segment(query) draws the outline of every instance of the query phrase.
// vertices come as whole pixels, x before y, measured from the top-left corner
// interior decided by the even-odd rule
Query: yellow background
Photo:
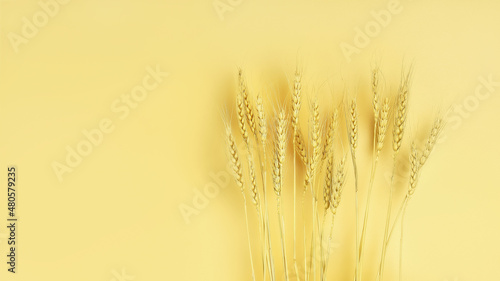
[[[398,1],[402,8],[349,63],[339,47],[342,41],[352,45],[357,27],[362,29],[373,19],[371,12],[386,9],[389,1],[273,1],[251,0],[235,1],[222,20],[214,9],[212,0],[188,1],[73,0],[66,4],[16,52],[8,36],[13,32],[21,35],[24,17],[30,19],[42,9],[36,1],[1,0],[0,5],[0,161],[2,190],[0,194],[0,280],[118,280],[117,273],[125,272],[135,280],[251,280],[241,195],[232,182],[186,223],[179,209],[181,204],[192,205],[195,189],[200,190],[213,179],[209,175],[224,170],[225,158],[221,113],[228,105],[227,96],[235,90],[237,67],[243,67],[247,74],[250,89],[256,91],[280,86],[276,83],[292,78],[297,61],[303,66],[305,89],[342,89],[341,78],[353,84],[358,81],[365,86],[373,63],[380,60],[388,84],[398,81],[401,64],[414,63],[413,98],[409,126],[414,131],[422,129],[436,111],[463,104],[465,99],[473,95],[481,77],[493,76],[494,81],[500,81],[500,6],[498,1]],[[406,220],[404,268],[406,280],[494,281],[500,276],[500,247],[498,162],[500,86],[494,93],[446,131],[446,141],[437,147],[422,176],[419,188],[409,207]],[[18,167],[18,273],[14,275],[6,272],[6,168],[10,164]],[[75,147],[84,137],[80,131],[97,128],[102,118],[111,118],[115,128],[79,165],[60,182],[52,169],[53,161],[64,162],[67,146]],[[157,66],[170,75],[122,121],[111,109],[112,102],[142,82],[147,66]],[[397,260],[392,255],[388,277],[396,277]],[[339,251],[348,252],[353,248],[338,236]],[[347,223],[351,212],[339,212],[339,225]],[[348,191],[344,199],[352,203],[352,192]],[[336,254],[333,259],[339,263],[343,256]],[[332,269],[343,271],[337,264]]]

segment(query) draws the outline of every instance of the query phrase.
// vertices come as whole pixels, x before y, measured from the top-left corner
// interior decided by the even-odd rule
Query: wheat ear
[[[326,257],[323,266],[323,272],[324,270],[323,276],[326,276],[327,272],[330,254],[331,242],[333,238],[333,232],[334,222],[335,216],[341,200],[341,196],[345,185],[346,173],[346,168],[345,164],[346,158],[345,154],[337,166],[337,170],[333,179],[333,186],[332,193],[330,199],[331,203],[330,204],[330,208],[332,215],[332,222],[331,220],[329,239],[327,249]]]
[[[418,177],[421,165],[420,162],[420,153],[417,149],[414,142],[412,143],[410,157],[410,172],[409,185],[408,192],[406,196],[409,199],[413,194],[415,190],[418,181]],[[403,214],[401,220],[401,229],[399,261],[399,280],[402,281],[402,262],[403,240],[403,234],[404,230],[403,225],[408,200],[405,200],[405,204],[403,208]]]
[[[415,191],[419,173],[421,169],[426,162],[430,154],[434,148],[434,146],[444,126],[442,118],[437,118],[433,126],[429,135],[423,152],[419,154],[418,150],[412,147],[412,154],[414,154],[410,160],[411,167],[410,180],[408,191],[397,213],[390,231],[385,243],[384,247],[387,248],[389,242],[398,220],[401,215],[402,220],[401,224],[403,223],[403,219],[407,204],[408,204],[409,200]]]
[[[265,240],[264,231],[264,222],[262,214],[261,209],[259,194],[257,186],[256,179],[253,156],[249,135],[246,125],[245,121],[246,117],[246,112],[244,104],[244,100],[242,94],[237,94],[237,116],[240,132],[244,141],[245,142],[248,154],[247,156],[249,172],[249,177],[251,186],[250,190],[252,198],[252,202],[256,208],[257,214],[259,221],[259,232],[261,240]],[[264,271],[265,265],[265,255],[266,250],[262,242],[262,265]]]
[[[239,88],[241,96],[242,96],[245,109],[246,118],[249,124],[250,129],[253,134],[256,135],[257,133],[256,123],[255,119],[252,105],[250,99],[246,83],[241,69],[239,71]]]
[[[388,234],[391,213],[393,192],[392,183],[392,177],[391,180],[391,185],[389,188],[389,197],[386,215],[386,221],[384,229],[384,238],[383,238],[381,258],[379,269],[377,276],[377,279],[381,280],[383,277],[383,272],[385,260],[386,252],[385,242],[387,238]],[[386,130],[387,122],[387,118],[389,110],[388,98],[384,103],[384,107],[382,111],[382,115],[380,128],[382,127],[384,122],[382,119],[385,119],[385,124],[384,126]],[[384,129],[380,129],[378,139],[379,143],[382,138],[382,143],[384,137],[380,137],[380,131]],[[378,150],[380,151],[383,145],[378,145]],[[393,174],[395,170],[395,167],[393,167]],[[387,108],[387,110],[384,109]],[[395,160],[394,163],[395,166]]]
[[[334,144],[333,146],[338,114],[337,108],[334,112],[327,123],[325,142],[324,143],[321,160],[320,169],[318,173],[321,174],[321,168],[323,167],[323,163],[326,159],[327,162],[323,192],[324,205],[325,209],[323,215],[323,221],[322,226],[320,230],[321,235],[320,237],[321,245],[320,243],[321,257],[321,281],[324,277],[324,270],[323,272],[324,265],[323,238],[325,221],[326,221],[327,210],[329,209],[330,205],[330,200],[332,188],[333,172],[333,158]]]
[[[236,144],[233,136],[229,127],[226,127],[226,134],[228,146],[228,150],[230,155],[230,159],[234,177],[237,184],[240,188],[241,192],[243,196],[244,203],[245,217],[247,232],[248,244],[249,248],[250,260],[252,272],[252,280],[256,281],[255,270],[253,259],[252,249],[251,242],[247,207],[246,198],[244,190],[244,183],[243,176],[242,167],[238,153]]]
[[[380,114],[380,106],[379,104],[380,96],[378,84],[379,84],[379,69],[377,66],[372,72],[372,84],[371,84],[373,95],[373,101],[372,99],[374,113],[374,117],[375,125],[377,125],[379,116]]]
[[[324,229],[326,218],[328,212],[327,212],[331,205],[332,188],[333,182],[333,170],[334,162],[333,164],[334,157],[333,153],[328,153],[329,157],[328,156],[325,175],[325,181],[323,191],[324,209],[323,220],[320,238],[321,252],[321,280],[324,280],[324,258],[323,239]]]
[[[293,226],[293,257],[295,273],[295,276],[299,277],[299,273],[297,261],[297,247],[296,243],[297,231],[297,215],[296,211],[297,207],[297,188],[296,184],[297,180],[296,176],[297,172],[296,167],[296,138],[298,134],[299,119],[301,104],[301,76],[300,72],[296,71],[294,79],[294,82],[292,98],[292,121],[293,135],[292,139],[293,145],[293,199],[293,215],[294,219]],[[305,149],[304,151],[304,159],[305,157]]]
[[[240,132],[245,143],[247,147],[248,152],[249,172],[250,170],[251,187],[252,201],[256,208],[260,214],[259,205],[260,203],[258,191],[256,184],[254,167],[253,160],[253,155],[249,138],[249,135],[246,127],[245,118],[245,111],[242,97],[238,94],[237,101],[237,111],[238,121]]]
[[[265,112],[264,105],[261,94],[257,94],[257,111],[258,129],[260,136],[260,142],[259,157],[261,164],[261,172],[263,187],[264,214],[264,218],[265,222],[263,223],[264,229],[264,246],[266,250],[265,258],[269,269],[271,281],[275,279],[273,258],[270,234],[269,219],[268,203],[267,198],[267,156],[266,152],[267,136],[267,124]],[[260,150],[262,150],[262,159],[261,157]],[[264,270],[264,279],[266,278]],[[257,136],[256,139],[257,142]]]
[[[302,131],[299,125],[295,128],[294,137],[295,145],[295,149],[296,153],[300,156],[300,158],[304,164],[304,165],[308,166],[308,158],[307,151],[306,147],[307,147]]]
[[[282,215],[281,196],[283,181],[283,167],[285,160],[286,147],[287,129],[287,125],[286,114],[284,110],[279,111],[276,129],[276,134],[273,171],[274,190],[276,194],[277,198],[277,211],[279,220],[282,248],[283,262],[284,268],[285,280],[288,280],[287,260],[286,249],[285,233],[284,226],[284,220]]]
[[[316,224],[319,229],[319,222],[317,222],[317,206],[318,202],[317,193],[315,186],[315,181],[318,163],[321,156],[321,143],[320,120],[319,105],[317,100],[313,100],[311,104],[311,131],[310,135],[312,147],[312,154],[308,163],[310,167],[310,175],[312,198],[312,204],[313,208],[312,213],[312,220],[311,257],[311,261],[310,263],[313,275],[313,280],[316,280],[316,251],[315,238]]]
[[[365,210],[360,241],[359,252],[359,279],[361,280],[362,276],[363,254],[364,245],[366,237],[366,233],[367,229],[371,199],[371,197],[379,156],[380,151],[383,145],[383,138],[385,138],[385,131],[380,130],[386,128],[386,124],[384,128],[382,121],[379,103],[378,80],[378,71],[374,71],[373,82],[372,81],[373,95],[374,117],[373,146],[372,168],[371,171],[369,185],[367,191],[367,197]],[[381,145],[379,150],[379,143],[382,144]],[[385,119],[385,123],[387,122]]]
[[[356,159],[356,152],[358,137],[358,118],[357,105],[355,100],[352,100],[349,106],[349,109],[344,109],[345,118],[347,125],[346,125],[350,147],[351,156],[353,167],[355,187],[355,201],[356,239],[356,256],[355,277],[355,281],[359,280],[359,257],[358,226],[359,215],[358,196],[358,175]],[[347,116],[347,112],[349,112],[349,116]]]
[[[388,233],[389,226],[391,219],[391,213],[393,196],[394,182],[396,167],[397,155],[398,155],[402,144],[408,109],[408,101],[411,72],[408,73],[401,82],[398,92],[396,103],[394,116],[393,131],[393,166],[391,178],[391,182],[389,188],[389,196],[387,210],[383,244],[382,249],[382,255],[378,273],[378,280],[382,280],[383,276],[385,260],[388,244],[392,230]],[[396,220],[399,216],[402,209],[400,209],[397,215]]]

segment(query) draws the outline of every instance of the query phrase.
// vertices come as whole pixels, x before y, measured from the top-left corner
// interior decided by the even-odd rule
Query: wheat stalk
[[[248,132],[245,121],[248,121],[248,116],[244,102],[244,98],[242,92],[237,96],[236,102],[237,110],[237,116],[240,132],[244,141],[245,142],[248,154],[247,156],[249,173],[249,177],[251,186],[250,190],[253,203],[256,209],[259,222],[259,232],[261,240],[266,240],[265,235],[265,229],[264,218],[262,214],[259,195],[256,179],[255,172],[253,156],[251,145]],[[262,262],[263,272],[265,269],[266,251],[265,242],[262,245]],[[240,73],[240,86],[241,84],[241,70]],[[262,160],[261,163],[262,166]]]
[[[234,177],[237,184],[240,188],[241,192],[243,196],[244,203],[245,217],[247,232],[248,244],[249,248],[250,258],[252,273],[252,280],[256,281],[255,269],[253,261],[252,247],[251,244],[250,231],[248,217],[248,213],[245,193],[244,190],[244,183],[243,176],[242,167],[238,153],[236,144],[233,136],[229,127],[227,125],[226,130],[226,136],[228,145],[228,149],[230,156],[231,167],[232,167]]]
[[[386,248],[394,230],[398,219],[401,215],[401,225],[403,224],[403,220],[407,205],[415,190],[417,183],[419,174],[421,169],[426,162],[435,145],[438,138],[444,126],[443,122],[441,118],[437,118],[434,123],[425,145],[424,152],[420,152],[415,147],[413,142],[411,151],[410,160],[410,179],[408,191],[399,209],[392,227],[386,240],[384,246]],[[400,242],[402,245],[402,236]],[[402,251],[400,247],[400,256]]]
[[[358,219],[359,215],[358,196],[358,174],[356,160],[356,151],[358,139],[358,118],[357,105],[355,100],[352,100],[349,107],[349,110],[343,110],[346,115],[348,111],[350,115],[345,117],[347,123],[346,127],[348,132],[348,136],[350,147],[351,156],[353,167],[354,174],[355,190],[355,214],[356,236],[356,251],[355,280],[359,280],[359,256],[358,233]]]
[[[391,213],[393,196],[394,182],[394,178],[396,170],[396,166],[397,156],[400,150],[402,143],[408,110],[408,100],[411,71],[409,71],[402,81],[400,85],[396,102],[396,110],[394,115],[393,132],[393,165],[391,178],[391,182],[389,188],[389,195],[384,232],[381,259],[378,273],[377,275],[379,280],[383,279],[385,260],[390,233],[388,231],[391,218]]]
[[[317,279],[316,278],[316,239],[314,239],[316,231],[316,227],[320,228],[319,227],[319,223],[317,221],[317,203],[318,205],[317,191],[315,185],[315,181],[318,164],[321,156],[321,143],[320,120],[319,105],[317,100],[313,100],[311,104],[311,131],[310,136],[312,148],[311,156],[308,162],[309,166],[309,176],[311,188],[312,198],[312,219],[311,250],[310,269],[313,274],[313,280]]]
[[[266,162],[267,156],[266,152],[267,136],[267,125],[265,112],[264,105],[261,94],[257,94],[257,111],[258,129],[260,136],[260,140],[259,159],[261,159],[260,152],[262,150],[263,159],[261,161],[261,171],[263,187],[264,213],[265,213],[264,217],[265,221],[263,224],[264,232],[264,248],[266,249],[264,258],[267,262],[270,274],[271,281],[275,279],[274,266],[270,234],[269,219],[269,215],[267,197],[267,182],[266,169],[267,171]],[[264,278],[266,278],[265,270],[264,272]],[[256,139],[257,142],[257,136]]]
[[[406,198],[409,199],[413,194],[415,190],[417,184],[419,172],[421,166],[420,161],[420,153],[416,147],[415,143],[412,143],[410,157],[410,173],[408,193],[407,192]],[[399,280],[402,281],[402,261],[403,237],[404,227],[403,229],[404,216],[406,211],[407,203],[406,199],[403,209],[403,213],[401,221],[401,231],[400,244],[399,267]]]
[[[293,130],[293,184],[293,219],[293,258],[295,273],[296,276],[299,276],[299,272],[298,268],[297,259],[297,216],[296,210],[297,204],[297,188],[296,184],[297,180],[296,159],[296,155],[297,145],[302,149],[303,154],[302,159],[306,159],[305,151],[301,137],[300,131],[298,130],[299,124],[299,119],[301,104],[301,75],[299,71],[296,71],[294,79],[294,82],[292,98],[292,122],[291,122]],[[299,141],[295,141],[298,137]],[[304,257],[306,260],[306,253]],[[307,261],[304,262],[307,264]]]
[[[326,256],[324,258],[322,271],[323,273],[322,277],[326,276],[328,265],[330,253],[330,248],[333,235],[334,219],[341,200],[342,192],[344,188],[346,176],[345,165],[346,155],[344,155],[338,165],[335,177],[332,178],[332,185],[333,183],[331,195],[329,199],[330,203],[329,204],[329,208],[332,214],[329,237]],[[333,163],[333,153],[331,157]]]
[[[285,160],[286,145],[287,131],[287,123],[286,114],[284,108],[279,112],[277,120],[276,132],[273,173],[274,189],[277,199],[277,211],[279,220],[282,249],[284,270],[285,280],[288,280],[288,275],[287,262],[285,233],[284,226],[284,222],[282,214],[281,198],[281,194],[283,182],[283,167]]]

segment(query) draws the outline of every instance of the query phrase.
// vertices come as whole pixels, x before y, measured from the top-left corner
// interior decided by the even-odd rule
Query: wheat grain
[[[319,105],[316,99],[312,104],[312,114],[311,118],[312,120],[312,131],[311,138],[312,148],[313,154],[311,158],[311,163],[313,171],[313,176],[318,163],[321,151],[321,143],[320,120]]]
[[[259,194],[258,193],[256,178],[254,165],[253,164],[253,160],[252,162],[250,157],[248,160],[249,164],[249,175],[251,187],[250,192],[251,190],[252,200],[253,204],[256,206],[257,210],[257,212],[260,212],[259,206],[260,206]]]
[[[345,161],[346,157],[344,156],[338,165],[335,178],[335,183],[332,191],[331,204],[331,210],[334,215],[336,214],[338,206],[339,206],[341,199],[342,192],[345,184],[345,175],[346,177],[345,168]]]
[[[327,161],[327,165],[325,177],[325,182],[323,195],[324,199],[325,211],[329,209],[330,207],[330,200],[332,192],[333,171],[333,154],[331,158],[330,156]]]
[[[420,167],[421,167],[419,159],[420,159],[420,153],[416,147],[415,143],[412,143],[410,157],[410,175],[409,182],[408,197],[411,197],[415,191],[416,186],[417,184]]]
[[[378,87],[379,75],[379,71],[378,67],[372,70],[372,82],[373,102],[374,116],[375,124],[379,123],[378,122],[379,115],[380,111],[379,100],[379,91]]]
[[[301,75],[298,71],[295,73],[294,86],[292,97],[292,125],[295,131],[299,124],[299,118],[301,103]]]
[[[329,122],[327,124],[326,135],[324,144],[322,157],[322,161],[326,160],[331,151],[332,146],[334,141],[334,137],[337,124],[338,112],[336,108],[334,112],[330,118]]]
[[[308,160],[306,145],[305,140],[304,138],[301,130],[300,127],[297,127],[295,133],[294,132],[295,147],[296,151],[305,165],[307,166]]]
[[[387,97],[384,101],[379,121],[377,123],[378,128],[377,129],[377,155],[382,150],[386,133],[387,128],[388,118],[390,108],[389,104],[389,100]]]
[[[433,149],[436,142],[441,131],[443,127],[443,122],[441,118],[437,118],[435,121],[428,138],[421,156],[420,161],[420,165],[424,165]]]
[[[238,153],[236,143],[231,131],[230,128],[226,128],[226,134],[228,146],[230,157],[231,165],[233,172],[234,177],[237,184],[240,188],[243,193],[244,191],[244,183],[243,176],[242,167]]]
[[[248,92],[246,83],[243,76],[242,70],[240,68],[239,73],[239,80],[240,94],[243,98],[243,99],[245,110],[246,119],[249,125],[250,129],[253,134],[257,134],[255,119],[253,109]]]
[[[410,73],[408,73],[405,79],[401,83],[398,93],[397,101],[396,110],[394,117],[393,138],[393,149],[396,154],[399,152],[402,143],[407,115],[407,111],[409,90],[409,85]]]
[[[237,98],[237,115],[238,123],[240,130],[240,132],[244,141],[248,146],[249,144],[249,139],[248,132],[246,127],[245,118],[245,112],[242,95],[238,95]]]
[[[260,140],[261,140],[261,144],[264,148],[266,145],[267,136],[267,132],[266,115],[265,114],[263,102],[261,94],[257,94],[257,106],[258,126],[258,130],[261,137]]]
[[[286,145],[287,131],[287,127],[286,114],[284,110],[281,110],[278,115],[276,129],[275,149],[274,156],[275,154],[273,174],[274,182],[274,189],[277,196],[281,196],[281,189],[283,178],[282,171],[283,173],[283,166],[285,161]]]
[[[350,124],[350,131],[349,135],[352,152],[354,154],[357,147],[358,141],[358,117],[357,104],[355,100],[354,100],[352,101],[351,102],[350,109],[349,114],[350,112],[350,120],[349,118]]]

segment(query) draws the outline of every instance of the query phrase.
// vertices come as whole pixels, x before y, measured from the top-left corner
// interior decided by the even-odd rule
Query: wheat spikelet
[[[330,207],[330,200],[332,192],[333,174],[333,154],[328,158],[325,176],[325,182],[323,194],[324,199],[325,211],[329,209]]]
[[[350,129],[349,135],[352,152],[354,154],[357,147],[358,137],[358,118],[357,105],[355,99],[351,102],[349,114],[350,112],[350,120],[349,118],[350,125],[349,129]]]
[[[338,165],[334,181],[334,184],[332,192],[331,203],[331,210],[333,214],[336,214],[337,209],[340,203],[341,197],[342,192],[345,184],[345,179],[346,175],[345,170],[345,164],[346,156],[344,156]]]
[[[236,145],[235,140],[229,127],[227,128],[226,129],[226,134],[228,146],[228,150],[230,155],[230,159],[231,165],[233,172],[234,177],[237,184],[240,188],[243,193],[244,191],[244,184],[242,168]]]
[[[255,169],[253,164],[253,160],[252,162],[250,157],[248,160],[249,164],[249,175],[251,186],[251,190],[252,200],[253,204],[257,207],[257,211],[259,212],[259,206],[260,202],[259,197],[256,180]]]
[[[327,132],[323,149],[322,160],[323,162],[327,158],[331,150],[333,144],[335,132],[337,124],[338,112],[336,108],[333,114],[329,119],[330,122],[327,123],[327,128],[326,132]]]
[[[245,112],[242,95],[238,95],[237,98],[237,115],[238,123],[240,130],[240,132],[244,141],[248,146],[249,144],[248,133],[245,122]]]
[[[256,124],[253,110],[252,106],[245,81],[243,75],[241,68],[239,71],[239,81],[240,93],[243,98],[245,109],[245,113],[247,121],[249,125],[250,129],[253,134],[256,134]]]
[[[425,145],[422,155],[420,159],[420,165],[424,165],[433,149],[439,135],[440,131],[441,131],[443,126],[443,122],[441,118],[439,118],[435,120],[435,121],[430,134]]]
[[[378,123],[379,113],[380,113],[378,84],[379,76],[379,70],[380,69],[376,68],[372,70],[372,82],[373,102],[374,115],[375,123],[376,124]]]
[[[393,139],[393,149],[396,154],[399,152],[404,134],[404,130],[407,116],[408,96],[409,92],[409,78],[410,74],[408,74],[406,78],[402,82],[399,89],[397,100],[397,108],[394,116]]]
[[[300,127],[297,127],[295,133],[294,132],[295,145],[295,149],[296,151],[299,155],[304,164],[307,165],[308,161],[307,151],[306,146],[305,140],[304,138],[301,130]]]
[[[312,104],[312,110],[311,114],[312,124],[311,140],[312,148],[312,155],[310,160],[311,172],[311,176],[314,177],[316,172],[317,165],[320,157],[321,151],[320,121],[319,106],[316,100]]]
[[[381,113],[380,114],[380,118],[378,123],[377,124],[377,153],[378,153],[382,150],[387,129],[388,118],[390,107],[388,98],[387,97],[384,101]]]
[[[286,114],[284,110],[280,110],[277,121],[276,132],[274,159],[273,173],[274,185],[274,190],[277,196],[280,196],[281,192],[281,188],[283,179],[282,171],[283,173],[283,165],[285,160],[286,146],[287,129]]]
[[[296,130],[299,124],[299,116],[301,104],[301,74],[297,71],[295,74],[294,84],[294,88],[292,96],[292,125],[294,129],[295,130]]]
[[[267,129],[266,118],[262,97],[259,93],[257,96],[257,106],[258,126],[258,130],[260,134],[261,138],[261,143],[263,147],[265,147],[267,138]]]
[[[304,178],[304,193],[311,184],[312,178],[312,174],[311,167],[312,166],[308,165],[306,166],[306,170]]]
[[[416,147],[415,143],[412,143],[410,157],[410,177],[409,182],[408,197],[411,197],[415,191],[416,186],[417,184],[419,171],[421,166],[420,163],[420,153]]]

